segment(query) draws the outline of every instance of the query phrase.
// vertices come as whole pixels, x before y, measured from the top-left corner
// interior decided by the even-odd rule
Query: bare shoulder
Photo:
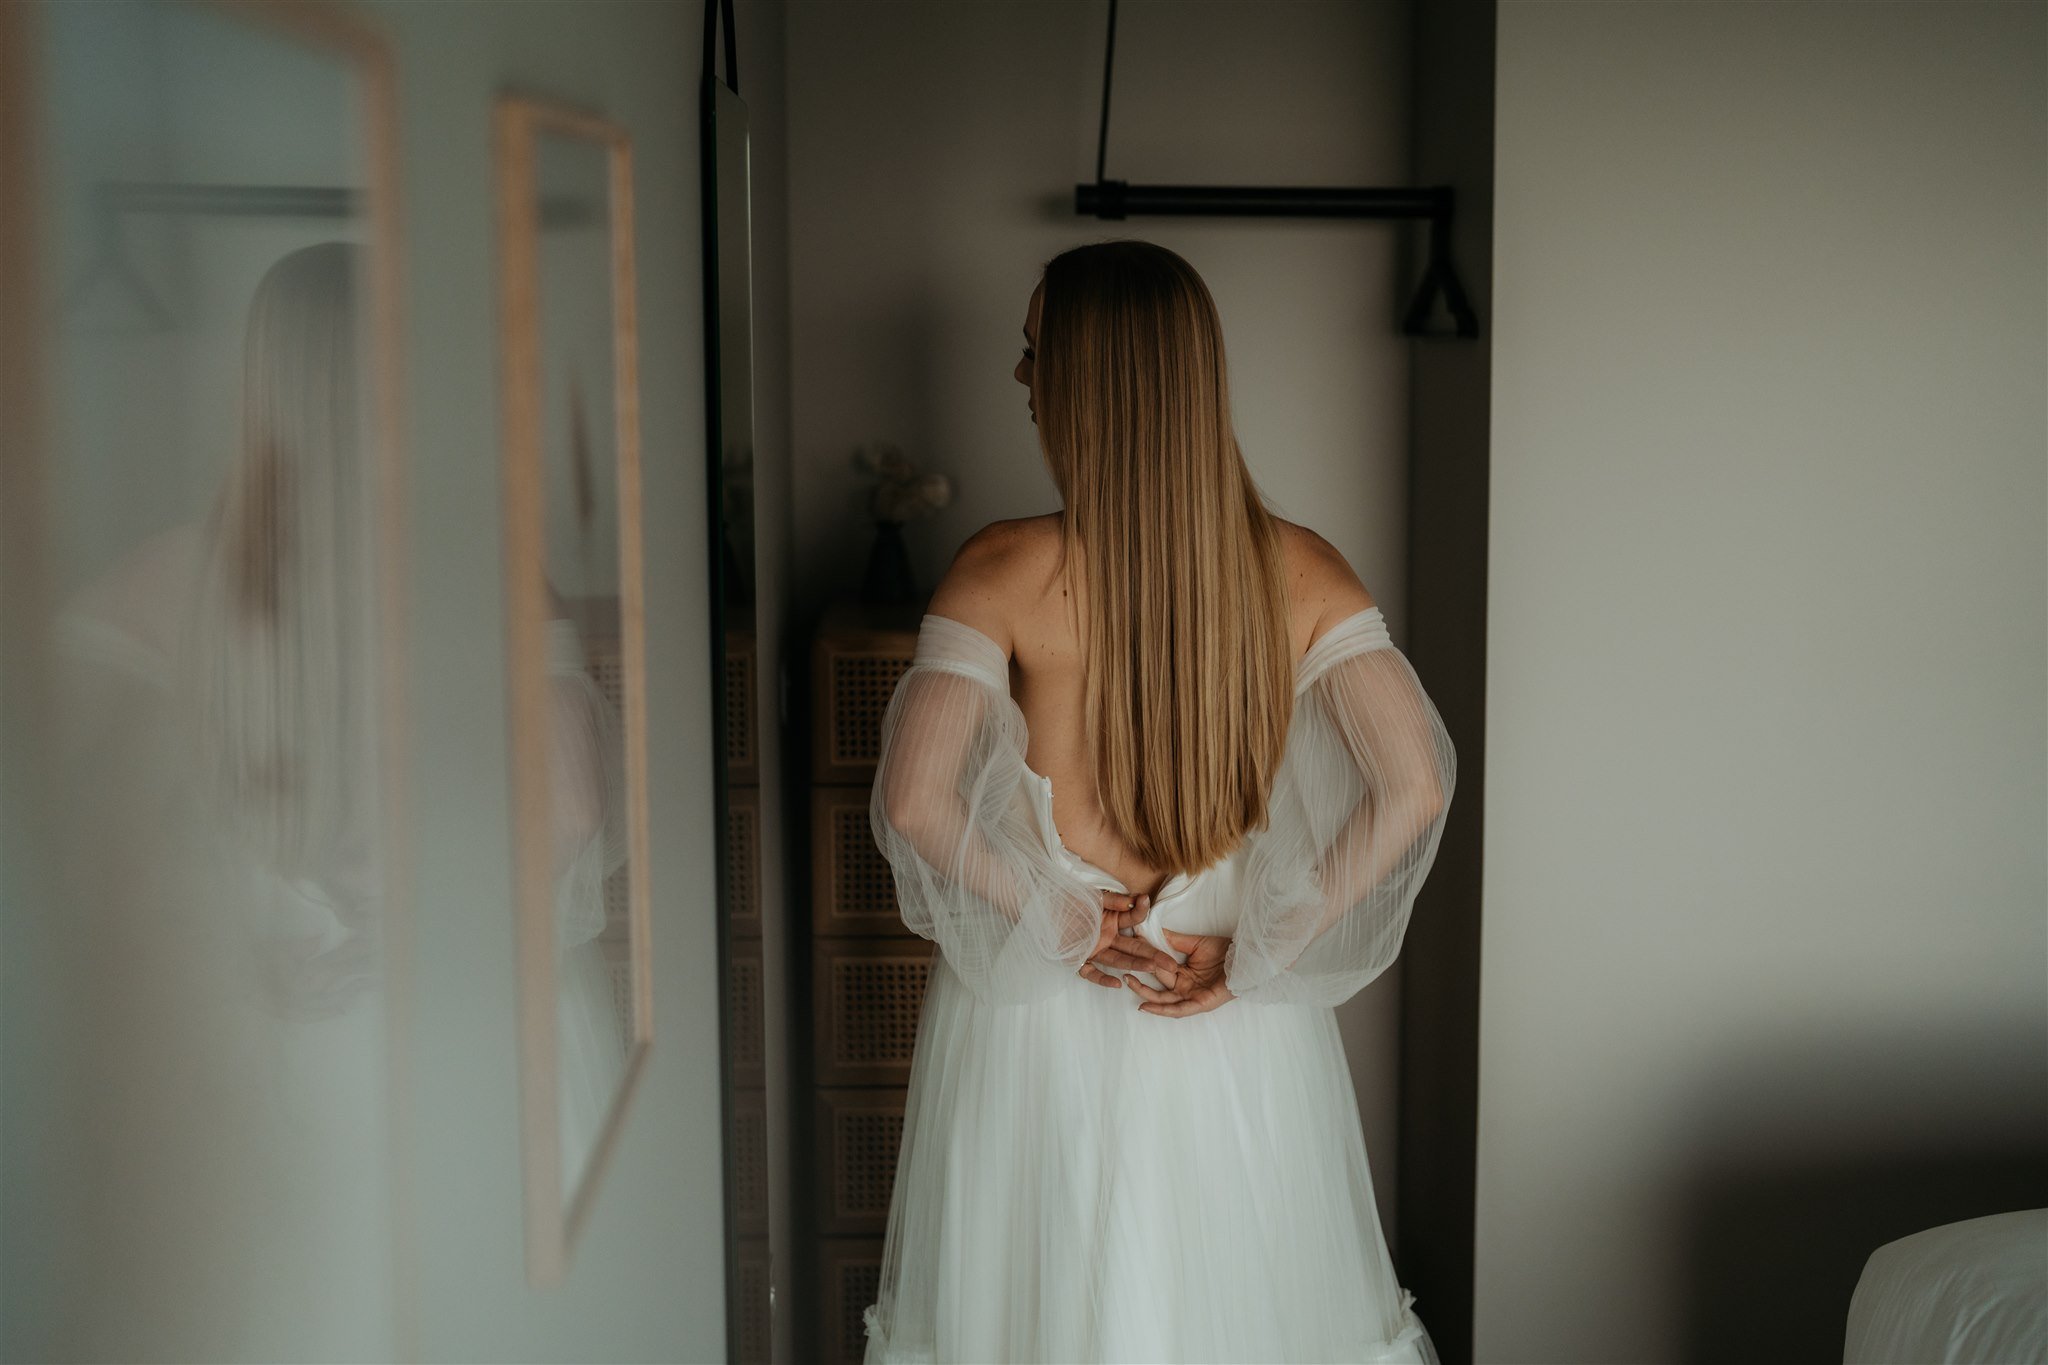
[[[1308,639],[1317,640],[1331,625],[1377,604],[1345,557],[1316,531],[1275,516],[1275,521],[1280,530],[1284,563],[1288,572],[1289,596],[1297,611],[1312,622]]]
[[[1041,595],[1058,559],[1060,534],[1058,513],[994,521],[977,531],[960,546],[926,610],[972,626],[1013,653],[1014,622]]]

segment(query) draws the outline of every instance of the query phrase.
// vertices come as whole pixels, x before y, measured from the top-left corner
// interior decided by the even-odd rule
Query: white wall
[[[991,520],[1056,510],[1022,389],[1012,378],[1030,294],[1043,261],[1072,244],[1126,235],[1156,241],[1184,255],[1207,280],[1224,322],[1236,429],[1254,474],[1280,513],[1317,529],[1351,559],[1403,640],[1408,352],[1397,323],[1415,284],[1399,270],[1402,227],[1381,223],[1154,218],[1107,223],[1073,213],[1074,184],[1094,179],[1107,5],[1103,0],[988,0],[984,3],[789,0],[789,53],[795,600],[800,625],[836,592],[856,586],[873,533],[849,455],[858,443],[886,439],[957,481],[955,506],[907,532],[920,585],[929,590],[964,537]],[[1406,184],[1409,44],[1405,3],[1126,0],[1119,8],[1107,175],[1133,182],[1358,186]],[[1393,1019],[1400,982],[1391,972],[1342,1012],[1388,1236],[1393,1235]]]
[[[1863,1254],[1914,1227],[2040,1201],[2048,1119],[2048,890],[2044,888],[2044,372],[2044,10],[2039,4],[1595,4],[1528,1],[1500,6],[1487,775],[1476,1333],[1478,1359],[1497,1361],[1830,1358]]]

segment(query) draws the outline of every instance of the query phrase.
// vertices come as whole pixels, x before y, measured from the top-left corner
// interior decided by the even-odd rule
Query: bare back
[[[1054,820],[1065,847],[1139,892],[1157,892],[1168,873],[1144,863],[1110,827],[1094,794],[1094,762],[1084,733],[1083,649],[1073,627],[1069,596],[1078,587],[1059,566],[1059,517],[1057,513],[992,523],[965,543],[929,605],[930,612],[958,620],[987,634],[1010,653],[1010,688],[1029,730],[1028,765],[1051,782]],[[1294,657],[1298,661],[1328,626],[1375,603],[1345,559],[1317,534],[1283,519],[1281,529]]]

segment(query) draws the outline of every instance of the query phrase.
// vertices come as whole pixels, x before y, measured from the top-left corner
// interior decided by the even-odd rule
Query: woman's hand
[[[1185,962],[1164,969],[1150,968],[1167,989],[1154,989],[1137,980],[1127,979],[1129,987],[1141,997],[1141,1011],[1172,1017],[1182,1017],[1209,1011],[1236,997],[1225,984],[1225,956],[1231,941],[1230,936],[1191,934],[1162,929],[1169,946],[1187,956]]]
[[[1096,984],[1111,988],[1118,988],[1124,980],[1101,970],[1104,966],[1157,973],[1178,966],[1171,957],[1155,948],[1135,932],[1150,912],[1150,895],[1133,896],[1127,893],[1104,890],[1102,894],[1103,913],[1097,942],[1088,962],[1079,969],[1079,975]]]

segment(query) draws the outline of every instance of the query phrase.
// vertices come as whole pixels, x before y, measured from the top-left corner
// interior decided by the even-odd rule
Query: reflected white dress
[[[1359,1115],[1334,1010],[1396,959],[1415,896],[1433,861],[1454,785],[1454,751],[1441,721],[1375,606],[1344,620],[1316,641],[1298,666],[1294,713],[1264,826],[1222,861],[1162,886],[1141,933],[1178,960],[1158,930],[1233,935],[1225,978],[1238,999],[1182,1019],[1139,1012],[1137,996],[1080,978],[1099,931],[1101,889],[1127,889],[1112,875],[1065,849],[1053,823],[1050,782],[1026,766],[1026,722],[1009,694],[1007,656],[992,639],[958,622],[930,614],[884,719],[870,822],[893,871],[905,925],[938,944],[919,1022],[877,1301],[866,1308],[867,1362],[1429,1362],[1437,1352],[1395,1273],[1379,1222]]]
[[[53,1234],[39,1249],[91,1294],[54,1297],[47,1331],[78,1357],[103,1359],[388,1360],[396,1349],[382,885],[368,835],[380,808],[376,788],[339,785],[345,802],[307,804],[338,831],[333,858],[308,874],[283,873],[205,775],[203,736],[189,701],[197,624],[209,619],[198,591],[206,542],[189,524],[156,535],[78,597],[58,617],[60,704],[53,894],[62,911],[49,930],[79,972],[64,983],[73,1023],[47,1042],[63,1056],[36,1185],[43,1208],[20,1223]],[[359,670],[321,674],[307,708],[338,715],[361,698]],[[302,733],[292,754],[339,752]],[[281,799],[262,813],[287,816],[300,809]]]
[[[574,1192],[624,1076],[628,1053],[627,1037],[601,934],[606,926],[605,881],[627,858],[621,727],[618,715],[590,675],[583,642],[572,620],[558,617],[548,623],[550,791],[557,842],[555,901],[559,1123],[565,1189]]]

